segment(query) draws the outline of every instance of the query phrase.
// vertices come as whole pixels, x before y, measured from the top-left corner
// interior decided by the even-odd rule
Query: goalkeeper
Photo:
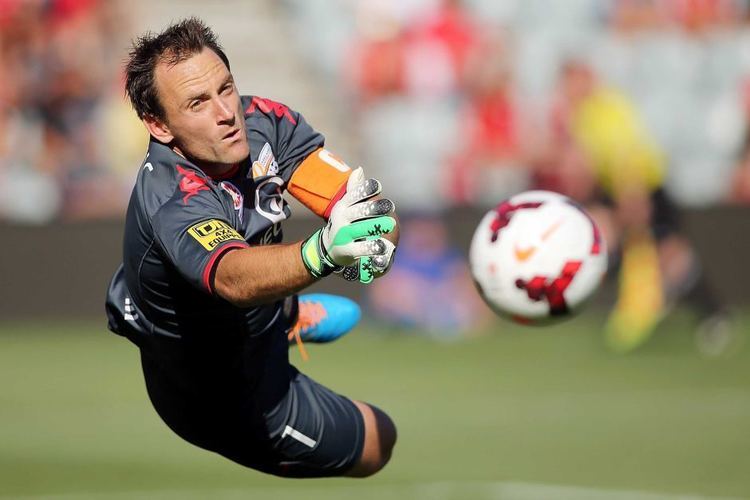
[[[388,271],[397,239],[393,202],[380,196],[380,182],[365,178],[361,168],[353,171],[323,148],[324,140],[298,113],[267,99],[239,95],[226,57],[211,30],[194,17],[171,26],[160,34],[143,36],[134,43],[126,68],[126,89],[132,105],[151,136],[147,155],[139,171],[126,216],[123,260],[108,289],[106,307],[110,329],[138,345],[148,394],[158,414],[175,433],[193,444],[260,471],[285,477],[369,476],[387,464],[396,439],[395,425],[385,413],[366,403],[350,400],[311,380],[289,364],[288,335],[292,332],[309,341],[329,341],[345,332],[358,318],[359,309],[342,298],[318,297],[318,315],[307,319],[294,294],[334,272],[366,284]],[[286,191],[328,222],[305,241],[282,245],[280,225],[291,213],[281,194]],[[326,327],[326,318],[344,319]]]

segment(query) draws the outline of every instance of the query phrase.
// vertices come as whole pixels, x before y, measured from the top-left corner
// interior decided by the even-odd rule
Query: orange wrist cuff
[[[322,217],[328,218],[333,205],[346,193],[346,183],[352,170],[343,162],[321,147],[306,157],[293,174],[287,187],[288,192],[313,212]]]

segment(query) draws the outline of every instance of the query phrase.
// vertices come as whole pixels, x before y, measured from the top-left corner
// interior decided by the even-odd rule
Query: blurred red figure
[[[698,36],[712,30],[735,26],[740,23],[743,13],[743,2],[728,0],[617,0],[613,3],[610,20],[614,27],[620,31],[629,33],[653,30],[668,30],[676,26],[689,34]]]
[[[406,92],[416,97],[429,96],[448,96],[460,91],[464,84],[467,64],[477,46],[479,27],[474,18],[461,0],[443,0],[433,9],[417,17],[405,27],[403,47],[404,53],[404,83]]]
[[[744,106],[745,138],[737,159],[728,196],[728,201],[739,204],[746,204],[750,205],[750,77],[744,79],[744,81],[741,87],[741,95]]]
[[[404,89],[404,40],[400,21],[390,12],[382,6],[375,4],[361,4],[359,14],[359,35],[347,56],[347,62],[344,66],[344,76],[356,95],[358,105],[366,106],[376,100],[389,95],[402,93]]]
[[[701,34],[709,30],[729,26],[739,21],[740,13],[740,3],[732,0],[664,0],[663,6],[669,19],[682,27],[689,33]]]
[[[458,152],[448,161],[446,185],[447,195],[454,204],[461,205],[477,202],[477,198],[490,198],[494,201],[525,187],[526,177],[525,157],[520,109],[516,101],[509,44],[506,37],[486,34],[478,46],[467,66],[464,101],[460,115],[460,130]],[[507,191],[494,193],[493,188],[501,187]],[[511,177],[520,175],[521,179],[514,183]]]
[[[460,0],[443,0],[432,10],[427,11],[407,22],[398,19],[395,13],[382,6],[366,4],[361,5],[361,38],[356,42],[349,58],[347,78],[351,81],[361,102],[366,104],[374,99],[392,94],[409,94],[415,96],[450,94],[460,89],[463,85],[467,64],[478,42],[476,22]]]

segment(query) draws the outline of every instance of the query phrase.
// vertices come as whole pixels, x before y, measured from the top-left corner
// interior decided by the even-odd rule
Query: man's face
[[[572,104],[577,105],[594,91],[595,83],[595,79],[593,71],[586,66],[578,65],[564,69],[562,83],[564,95]]]
[[[247,158],[249,149],[240,98],[231,74],[226,66],[215,52],[207,48],[172,67],[161,61],[155,69],[155,80],[160,102],[165,112],[165,123],[177,152],[203,167],[217,167],[236,164]]]

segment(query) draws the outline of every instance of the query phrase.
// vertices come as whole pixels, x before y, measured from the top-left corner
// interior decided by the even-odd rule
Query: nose
[[[220,97],[216,101],[215,111],[217,123],[221,125],[233,125],[235,120],[235,114],[229,102]]]

